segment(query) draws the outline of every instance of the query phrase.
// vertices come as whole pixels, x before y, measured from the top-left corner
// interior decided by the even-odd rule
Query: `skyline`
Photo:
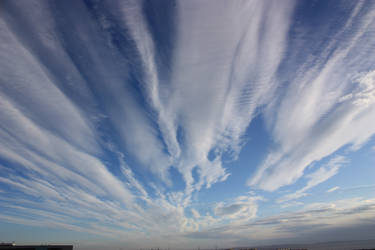
[[[0,240],[33,243],[46,242],[92,244],[92,250],[102,242],[111,244],[113,250],[125,244],[128,248],[197,248],[213,248],[215,244],[224,247],[345,240],[374,240],[375,220],[375,55],[375,3],[371,1],[179,1],[11,1],[3,0],[0,12]]]

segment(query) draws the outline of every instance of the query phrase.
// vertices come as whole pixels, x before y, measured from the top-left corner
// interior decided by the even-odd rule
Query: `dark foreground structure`
[[[12,244],[0,244],[0,250],[16,250],[14,249],[21,250],[73,250],[73,246],[71,245],[17,245],[10,243]]]

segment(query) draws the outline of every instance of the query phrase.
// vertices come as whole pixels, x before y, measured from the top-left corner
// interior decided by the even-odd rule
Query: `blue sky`
[[[20,243],[74,243],[78,249],[94,249],[109,244],[106,249],[154,247],[186,248],[305,242],[372,239],[375,222],[375,37],[375,3],[371,1],[92,1],[17,1],[2,1],[0,20],[0,241],[16,241]]]

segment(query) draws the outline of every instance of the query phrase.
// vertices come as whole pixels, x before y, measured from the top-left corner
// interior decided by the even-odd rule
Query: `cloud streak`
[[[303,188],[299,189],[295,192],[290,194],[288,194],[280,198],[279,198],[278,202],[280,203],[303,197],[307,195],[306,191],[321,183],[326,181],[330,178],[337,174],[342,165],[348,162],[346,158],[341,156],[337,156],[333,158],[329,161],[329,162],[312,173],[305,175],[308,180],[306,184]],[[327,192],[332,192],[339,188],[337,187],[331,189]]]
[[[197,233],[189,233],[185,235],[196,240],[204,239],[208,240],[217,238],[217,233],[222,240],[228,239],[228,246],[259,245],[281,244],[295,241],[297,231],[299,239],[297,242],[302,242],[314,238],[319,235],[321,241],[329,240],[330,241],[343,239],[339,235],[335,235],[338,230],[343,229],[348,230],[348,232],[353,233],[350,229],[355,228],[358,230],[359,234],[363,233],[371,237],[367,232],[374,220],[374,201],[365,199],[355,198],[356,199],[340,200],[328,203],[311,204],[298,211],[285,213],[273,216],[252,220],[251,222],[228,226],[221,226],[217,227]],[[367,219],[369,223],[362,223]],[[353,238],[349,236],[348,240]]]
[[[279,187],[293,183],[303,175],[304,169],[315,161],[318,161],[330,155],[346,145],[351,145],[353,150],[357,149],[363,144],[374,134],[374,130],[369,124],[373,124],[374,112],[374,100],[373,58],[364,58],[363,52],[375,47],[373,41],[368,35],[374,22],[372,10],[364,11],[365,6],[364,2],[359,2],[350,12],[350,17],[341,23],[335,38],[329,41],[316,59],[312,56],[313,48],[304,51],[307,56],[312,55],[305,62],[296,68],[282,94],[274,99],[274,103],[267,107],[265,119],[269,125],[276,148],[266,158],[255,174],[249,180],[249,184],[267,190],[275,190]],[[298,60],[292,56],[287,61]],[[312,28],[311,32],[320,32]],[[348,71],[353,72],[352,75],[347,75]],[[353,134],[349,131],[359,131]],[[345,41],[339,43],[337,39]],[[325,61],[318,61],[324,57]]]
[[[196,216],[198,223],[185,215],[185,207],[189,206],[193,192],[227,179],[229,174],[222,164],[223,153],[239,154],[242,136],[253,116],[256,105],[269,87],[266,80],[256,81],[262,77],[246,69],[257,60],[254,52],[262,45],[275,53],[261,55],[262,64],[270,65],[266,70],[260,67],[257,74],[270,76],[275,72],[282,53],[292,7],[281,8],[276,1],[267,3],[253,2],[238,4],[220,2],[214,11],[209,3],[202,3],[201,8],[191,8],[199,2],[178,2],[179,16],[172,16],[178,27],[175,37],[175,52],[171,55],[170,76],[168,80],[161,74],[154,27],[145,19],[145,7],[139,1],[98,3],[89,1],[85,3],[60,2],[34,1],[25,3],[6,1],[1,20],[1,90],[1,160],[5,171],[0,180],[9,192],[20,198],[16,206],[10,205],[16,201],[8,197],[2,201],[6,216],[18,214],[22,222],[31,223],[28,215],[33,214],[46,223],[55,215],[61,225],[72,225],[70,229],[94,231],[120,236],[131,231],[160,234],[160,223],[166,226],[164,232],[178,232],[215,223],[221,220],[208,215]],[[177,169],[186,184],[184,190],[168,191],[173,184],[170,167]],[[247,201],[240,201],[241,212],[254,216],[256,212]],[[135,169],[138,174],[151,173],[152,183],[147,184],[136,176]],[[218,19],[210,14],[219,12],[223,19]],[[271,35],[278,43],[266,43]],[[265,30],[261,34],[256,30],[261,24]],[[254,40],[252,36],[260,36],[264,42]],[[112,223],[121,229],[116,230],[107,223]],[[87,222],[94,217],[97,224]],[[199,178],[192,177],[195,170]],[[126,161],[134,162],[131,167]],[[249,11],[255,14],[248,16]]]

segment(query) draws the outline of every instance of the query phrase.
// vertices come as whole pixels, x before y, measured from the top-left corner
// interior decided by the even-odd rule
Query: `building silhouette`
[[[73,245],[17,245],[13,243],[0,243],[0,250],[43,250],[73,250]]]

